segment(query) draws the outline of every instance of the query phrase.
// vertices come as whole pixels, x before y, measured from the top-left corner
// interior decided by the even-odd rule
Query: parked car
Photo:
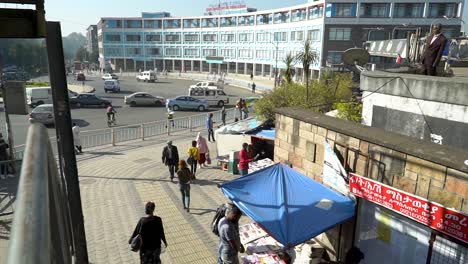
[[[118,76],[116,74],[112,73],[107,73],[102,76],[102,80],[111,80],[113,79],[118,80]]]
[[[206,88],[219,89],[223,89],[223,87],[218,85],[214,82],[200,82],[194,85],[192,85],[188,88]]]
[[[82,93],[78,95],[78,96],[70,98],[70,104],[78,108],[85,106],[91,106],[106,107],[111,104],[111,101],[106,100],[99,97],[94,94],[90,93]]]
[[[32,87],[30,88],[26,88],[26,92],[27,104],[31,107],[37,106],[43,104],[48,104],[52,103],[52,94],[51,87]]]
[[[78,73],[76,77],[76,80],[79,81],[85,81],[86,79],[84,73]]]
[[[205,99],[211,107],[212,106],[217,106],[221,107],[229,103],[229,97],[222,89],[212,88],[207,88],[202,87],[198,88],[189,88],[189,92],[188,95],[193,97],[197,99]]]
[[[164,106],[166,102],[164,98],[159,96],[154,96],[148,93],[144,92],[137,92],[130,95],[124,97],[124,103],[133,107],[134,106],[142,105],[151,106]]]
[[[153,71],[144,71],[140,73],[136,76],[137,81],[150,82],[155,82],[157,79],[156,73]]]
[[[192,110],[204,111],[209,108],[208,107],[208,103],[204,100],[196,99],[190,96],[178,96],[178,97],[166,100],[166,107],[172,110],[176,111],[181,109]]]
[[[31,123],[36,122],[43,123],[41,124],[48,125],[53,125],[55,121],[54,118],[53,104],[43,104],[36,107],[35,107],[29,115],[29,120]]]
[[[109,80],[105,80],[104,83],[104,89],[105,93],[110,92],[120,92],[120,82],[118,80],[114,80],[113,79]]]

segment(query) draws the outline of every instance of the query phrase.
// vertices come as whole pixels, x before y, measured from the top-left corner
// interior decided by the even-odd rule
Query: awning
[[[283,164],[277,164],[221,185],[222,192],[247,215],[256,222],[275,239],[288,248],[304,242],[337,225],[350,219],[354,214],[354,201],[303,175]]]
[[[275,140],[275,129],[273,128],[269,129],[266,129],[260,130],[254,133],[252,136],[264,139],[273,140]]]

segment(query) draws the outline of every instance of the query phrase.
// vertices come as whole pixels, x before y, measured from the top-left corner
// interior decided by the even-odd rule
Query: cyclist
[[[115,120],[115,114],[116,112],[112,105],[113,104],[109,104],[109,105],[106,110],[107,118],[108,118],[108,122],[114,122]]]

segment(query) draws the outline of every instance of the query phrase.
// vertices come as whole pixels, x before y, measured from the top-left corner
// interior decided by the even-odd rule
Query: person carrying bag
[[[200,157],[199,149],[197,147],[197,141],[192,141],[191,146],[188,150],[188,154],[189,156],[187,160],[187,162],[190,166],[190,171],[193,176],[194,178],[195,176],[195,175],[197,167],[197,162],[199,161]]]

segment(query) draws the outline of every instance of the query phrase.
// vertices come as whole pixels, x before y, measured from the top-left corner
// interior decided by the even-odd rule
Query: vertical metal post
[[[189,131],[192,132],[192,116],[190,116],[189,119]]]
[[[168,119],[166,122],[167,135],[170,135],[170,126],[171,124]]]
[[[68,90],[65,69],[61,30],[59,22],[47,22],[46,28],[47,32],[46,42],[49,65],[50,81],[52,90],[57,138],[58,148],[63,156],[62,170],[64,175],[67,188],[67,194],[70,207],[71,224],[75,251],[76,263],[83,264],[89,263],[87,249],[80,193],[77,167],[73,139],[71,118],[68,95]]]
[[[277,42],[276,47],[276,51],[275,62],[276,60],[275,64],[276,62],[275,71],[274,86],[275,89],[277,87],[277,83],[278,69],[278,51],[279,47]]]
[[[145,134],[144,127],[144,123],[142,123],[141,126],[141,137],[144,142],[145,139]]]
[[[115,134],[115,129],[113,128],[111,128],[111,142],[112,146],[115,146],[115,140],[116,142],[115,137],[116,139]]]

